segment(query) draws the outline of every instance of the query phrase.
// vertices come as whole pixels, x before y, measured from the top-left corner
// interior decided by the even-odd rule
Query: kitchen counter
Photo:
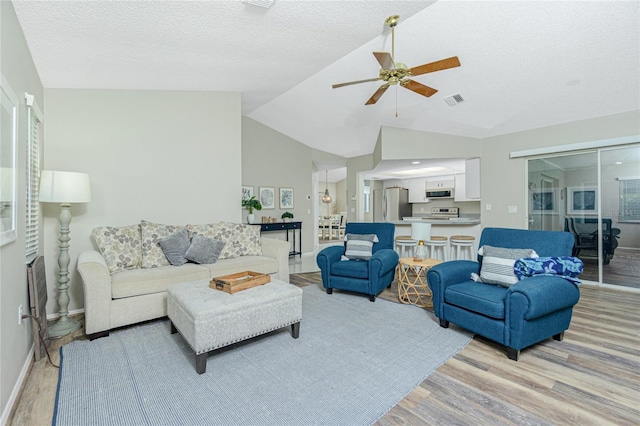
[[[431,236],[444,236],[448,238],[454,235],[467,235],[475,237],[474,247],[472,251],[477,251],[481,231],[480,218],[467,218],[463,221],[436,219],[427,219],[423,218],[420,220],[410,220],[390,221],[395,225],[395,236],[411,236],[411,224],[415,222],[420,223],[428,223],[432,224]],[[447,252],[450,250],[447,247]]]
[[[397,226],[409,226],[415,222],[426,223],[430,223],[434,225],[459,226],[480,225],[480,218],[473,218],[452,220],[434,219],[430,219],[424,218],[420,220],[409,220],[389,221]]]

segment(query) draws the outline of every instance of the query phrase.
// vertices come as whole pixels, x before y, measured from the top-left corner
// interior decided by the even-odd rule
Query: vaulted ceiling
[[[480,138],[640,109],[640,1],[291,1],[277,0],[269,10],[238,1],[12,1],[43,84],[47,88],[137,89],[219,91],[242,92],[242,113],[313,148],[349,158],[373,152],[380,126],[383,125]],[[411,67],[457,55],[462,66],[413,78],[439,91],[429,98],[393,85],[375,105],[363,105],[380,85],[379,81],[332,89],[331,84],[377,77],[380,66],[371,52],[391,50],[391,36],[384,19],[396,13],[401,17],[395,32],[395,60]],[[458,93],[465,101],[450,107],[443,98]]]

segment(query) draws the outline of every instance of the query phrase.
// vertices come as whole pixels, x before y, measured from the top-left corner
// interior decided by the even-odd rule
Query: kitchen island
[[[476,253],[478,249],[478,244],[481,232],[480,219],[470,219],[458,220],[432,219],[423,219],[418,222],[432,224],[431,233],[432,236],[443,236],[449,238],[454,235],[467,235],[475,237],[475,241],[472,252]],[[411,236],[411,224],[417,221],[412,220],[400,220],[398,221],[391,221],[395,226],[395,236]],[[450,250],[449,245],[447,248],[447,256],[449,256]]]

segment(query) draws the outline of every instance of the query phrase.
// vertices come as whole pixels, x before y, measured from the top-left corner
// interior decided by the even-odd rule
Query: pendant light
[[[331,203],[332,199],[329,193],[328,188],[328,170],[326,170],[325,187],[326,188],[323,196],[322,197],[322,202],[327,204],[330,203]]]

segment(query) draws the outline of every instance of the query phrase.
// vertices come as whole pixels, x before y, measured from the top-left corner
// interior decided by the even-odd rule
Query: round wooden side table
[[[424,308],[428,308],[433,307],[432,298],[432,293],[428,285],[426,276],[429,269],[437,264],[441,263],[441,260],[428,258],[420,261],[411,257],[399,258],[399,263],[397,268],[398,274],[398,295],[400,303],[411,304]]]

